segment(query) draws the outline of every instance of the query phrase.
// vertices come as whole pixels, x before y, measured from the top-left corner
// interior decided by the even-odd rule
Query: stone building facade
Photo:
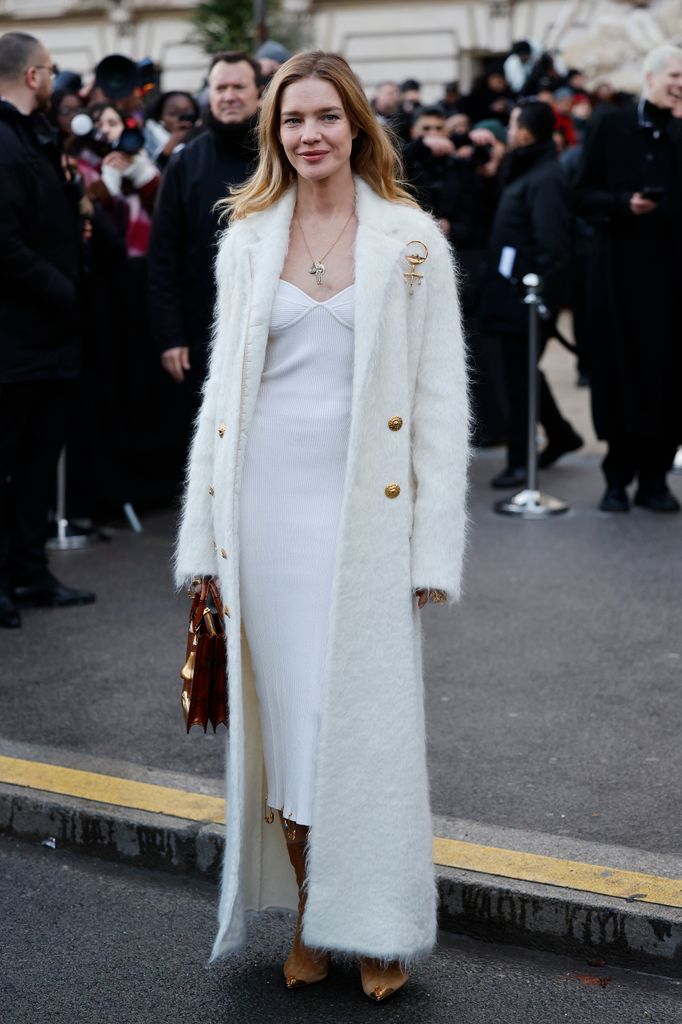
[[[312,44],[343,53],[357,71],[369,93],[380,80],[414,77],[422,82],[427,100],[439,96],[444,81],[457,78],[466,89],[485,56],[504,53],[514,39],[527,38],[560,51],[568,64],[586,68],[592,83],[605,77],[621,88],[637,89],[642,55],[651,47],[666,40],[682,41],[682,3],[678,0],[285,0],[285,6],[301,20]],[[192,40],[188,17],[193,5],[185,0],[0,0],[0,32],[18,28],[35,33],[48,44],[59,66],[86,73],[105,55],[117,51],[138,60],[148,55],[162,65],[162,87],[198,89],[206,67],[206,56]]]

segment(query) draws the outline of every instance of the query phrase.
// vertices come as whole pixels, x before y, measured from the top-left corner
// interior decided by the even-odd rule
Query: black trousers
[[[509,412],[507,434],[508,462],[510,466],[526,466],[528,443],[528,340],[526,336],[504,335],[501,340],[501,344],[508,398]],[[548,440],[559,442],[572,432],[572,427],[562,416],[543,373],[539,370],[539,387],[538,418],[544,429]],[[540,341],[538,357],[544,352],[546,340]]]
[[[12,585],[37,581],[47,568],[46,543],[49,509],[54,497],[57,464],[66,436],[70,411],[75,391],[75,381],[41,381],[0,384],[0,586],[6,588]]]
[[[665,486],[665,479],[672,466],[677,448],[676,443],[666,438],[645,438],[632,435],[608,440],[608,453],[602,463],[602,469],[609,485],[614,486],[627,487],[637,476],[641,490],[651,493],[660,492]]]

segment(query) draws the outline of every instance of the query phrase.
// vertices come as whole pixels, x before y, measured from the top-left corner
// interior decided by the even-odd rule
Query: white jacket
[[[468,418],[464,351],[451,252],[433,220],[421,210],[381,199],[364,181],[356,179],[358,227],[355,252],[355,354],[351,426],[337,550],[310,849],[304,941],[312,946],[407,960],[429,951],[436,934],[436,905],[425,749],[420,621],[412,591],[420,586],[444,589],[453,601],[459,596],[464,543]],[[227,827],[217,935],[211,959],[220,958],[243,943],[248,912],[274,907],[297,908],[296,887],[279,825],[264,823],[265,781],[257,703],[239,605],[239,488],[245,448],[262,372],[273,301],[287,251],[296,190],[293,186],[274,206],[233,224],[222,238],[216,266],[218,291],[211,362],[192,448],[175,565],[178,586],[196,574],[216,574],[231,615],[227,621],[230,722],[227,768]],[[405,255],[424,242],[430,252],[411,296]],[[399,484],[398,497],[387,497],[388,484]]]

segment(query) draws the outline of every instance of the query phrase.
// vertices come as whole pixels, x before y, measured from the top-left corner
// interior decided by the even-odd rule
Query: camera
[[[85,113],[75,115],[71,122],[71,129],[80,142],[80,148],[89,148],[98,156],[103,157],[112,152],[117,151],[133,157],[144,147],[144,136],[142,130],[133,123],[126,124],[118,140],[110,143],[103,134],[95,130],[91,117]]]
[[[456,133],[450,136],[456,150],[471,146],[472,152],[470,159],[474,166],[478,167],[486,164],[492,159],[492,147],[488,145],[475,144],[468,133]]]

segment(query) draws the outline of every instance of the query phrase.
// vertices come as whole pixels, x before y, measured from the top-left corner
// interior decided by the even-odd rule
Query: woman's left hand
[[[441,604],[447,602],[447,592],[438,589],[418,588],[414,591],[418,599],[418,608],[421,609],[429,602]]]

